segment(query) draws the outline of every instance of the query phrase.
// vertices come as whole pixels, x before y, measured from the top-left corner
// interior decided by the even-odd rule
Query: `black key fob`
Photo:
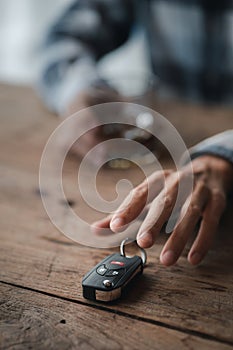
[[[85,275],[82,281],[83,293],[83,297],[87,299],[108,302],[117,299],[121,296],[122,289],[138,274],[142,273],[143,269],[146,259],[146,254],[144,250],[143,250],[142,258],[136,255],[132,257],[125,256],[124,249],[124,244],[126,240],[124,240],[121,245],[121,253],[116,253],[109,256],[104,259],[99,263],[90,271]]]

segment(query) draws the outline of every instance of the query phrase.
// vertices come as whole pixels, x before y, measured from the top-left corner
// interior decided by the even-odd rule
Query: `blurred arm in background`
[[[107,84],[99,76],[96,67],[96,63],[101,57],[120,46],[128,39],[132,25],[134,21],[134,14],[132,0],[76,0],[71,5],[52,27],[45,42],[43,49],[43,54],[40,72],[40,79],[38,85],[39,92],[48,108],[62,115],[67,114],[67,108],[75,100],[79,93],[88,90],[90,86],[104,88]],[[85,107],[86,101],[82,94],[81,101],[74,107],[74,111]]]
[[[148,54],[152,71],[160,78],[159,95],[169,98],[178,98],[211,103],[223,103],[232,104],[233,98],[233,43],[232,39],[233,17],[233,0],[221,1],[214,0],[210,2],[206,0],[194,1],[158,0],[76,0],[51,30],[44,49],[44,61],[42,65],[40,90],[44,100],[50,108],[59,112],[63,112],[64,107],[74,94],[80,90],[84,90],[94,81],[100,81],[96,69],[96,61],[104,55],[118,47],[126,41],[134,22],[142,24],[145,35]]]

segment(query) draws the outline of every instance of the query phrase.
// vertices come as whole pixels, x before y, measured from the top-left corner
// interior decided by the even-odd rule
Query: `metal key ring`
[[[120,254],[125,257],[126,256],[125,253],[125,243],[128,242],[135,242],[138,248],[140,249],[141,253],[141,258],[143,263],[143,267],[145,265],[147,260],[147,256],[146,251],[142,248],[138,246],[136,240],[132,240],[132,239],[127,238],[123,240],[120,245]]]

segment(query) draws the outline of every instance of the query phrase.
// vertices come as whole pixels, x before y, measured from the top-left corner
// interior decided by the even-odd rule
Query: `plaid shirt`
[[[168,95],[196,100],[219,102],[233,102],[233,0],[106,0],[76,0],[57,21],[50,30],[43,49],[40,78],[38,85],[39,91],[46,104],[52,109],[61,113],[72,99],[76,95],[82,90],[101,81],[95,63],[102,57],[126,42],[137,22],[144,28],[150,55],[152,70],[160,79],[164,88]]]

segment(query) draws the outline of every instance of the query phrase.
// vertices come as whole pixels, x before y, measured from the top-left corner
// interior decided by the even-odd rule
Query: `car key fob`
[[[87,299],[107,302],[117,299],[121,296],[122,289],[138,274],[142,273],[144,265],[146,261],[146,254],[144,250],[140,248],[142,252],[142,257],[137,256],[129,257],[125,256],[124,245],[128,238],[121,243],[121,249],[120,253],[115,253],[108,256],[99,263],[85,275],[82,281],[83,293],[83,297]]]

